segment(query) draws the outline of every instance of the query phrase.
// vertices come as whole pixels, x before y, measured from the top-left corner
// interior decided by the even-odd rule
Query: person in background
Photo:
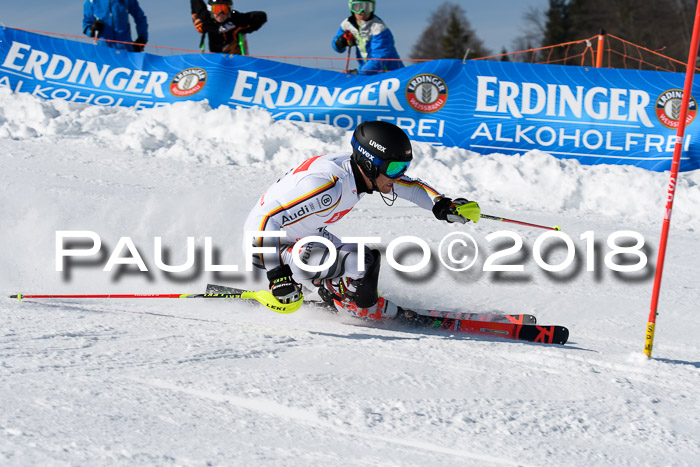
[[[332,41],[332,47],[341,54],[348,47],[356,46],[356,57],[360,64],[357,73],[364,75],[375,74],[379,72],[395,70],[403,67],[391,32],[382,20],[374,14],[375,10],[375,0],[363,1],[357,1],[349,0],[350,16],[342,21],[339,29]],[[375,59],[396,59],[394,60],[373,60]]]
[[[106,41],[99,41],[100,45],[137,52],[143,52],[144,46],[148,40],[148,27],[147,18],[137,0],[84,0],[83,32],[88,36],[94,38],[106,39]],[[128,15],[133,16],[136,26],[137,36],[136,40],[132,41],[131,30]]]
[[[208,0],[208,4],[204,4],[204,0],[191,0],[191,10],[194,27],[202,36],[200,47],[203,47],[204,35],[209,35],[209,48],[211,52],[246,55],[247,52],[240,35],[257,31],[267,20],[266,12],[260,11],[254,11],[246,13],[242,13],[232,9],[233,5],[232,0]]]

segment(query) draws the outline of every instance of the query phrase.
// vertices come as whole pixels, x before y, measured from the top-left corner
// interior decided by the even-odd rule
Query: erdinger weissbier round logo
[[[409,104],[414,110],[425,113],[431,113],[440,110],[446,103],[448,94],[448,90],[445,82],[438,76],[431,74],[422,74],[416,76],[411,79],[406,87],[406,98]]]
[[[655,112],[657,117],[662,124],[668,128],[673,129],[677,129],[679,125],[681,105],[683,92],[681,89],[671,89],[662,93],[658,98],[655,105]],[[686,118],[686,125],[689,125],[694,119],[697,113],[697,102],[691,94],[688,105],[688,112]]]
[[[172,80],[170,84],[170,93],[177,97],[187,97],[197,93],[206,85],[207,75],[206,71],[200,68],[188,68],[178,73]]]

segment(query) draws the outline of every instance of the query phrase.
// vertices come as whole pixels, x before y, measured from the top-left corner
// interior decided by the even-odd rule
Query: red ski
[[[513,322],[483,321],[471,319],[466,312],[466,319],[455,317],[460,313],[419,310],[411,310],[399,307],[398,320],[419,327],[444,330],[451,332],[487,336],[549,344],[564,344],[568,341],[569,332],[567,327],[552,325],[525,324],[522,319],[523,315],[510,315]]]

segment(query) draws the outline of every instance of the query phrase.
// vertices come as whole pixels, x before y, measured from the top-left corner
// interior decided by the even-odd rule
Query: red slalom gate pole
[[[665,213],[660,242],[649,316],[646,330],[644,352],[649,359],[652,355],[652,351],[660,290],[672,210],[675,190],[680,164],[689,100],[691,94],[698,49],[698,38],[700,31],[700,1],[697,2],[693,31],[689,53],[679,120],[671,169]]]

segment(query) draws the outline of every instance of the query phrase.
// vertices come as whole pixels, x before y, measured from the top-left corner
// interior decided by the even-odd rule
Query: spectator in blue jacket
[[[332,41],[332,47],[341,54],[348,47],[356,46],[356,57],[360,65],[357,70],[357,74],[368,75],[398,69],[404,67],[396,49],[392,33],[381,19],[374,14],[375,8],[375,0],[363,1],[357,1],[349,0],[350,16],[342,21],[339,29]],[[394,60],[368,60],[370,59],[396,59]]]
[[[117,42],[99,41],[100,44],[119,49],[123,49],[136,52],[142,52],[148,39],[148,25],[146,16],[136,0],[84,0],[83,32],[90,37],[124,42],[134,42],[138,45],[125,44]],[[128,15],[132,16],[136,24],[137,39],[132,41],[131,30]]]

